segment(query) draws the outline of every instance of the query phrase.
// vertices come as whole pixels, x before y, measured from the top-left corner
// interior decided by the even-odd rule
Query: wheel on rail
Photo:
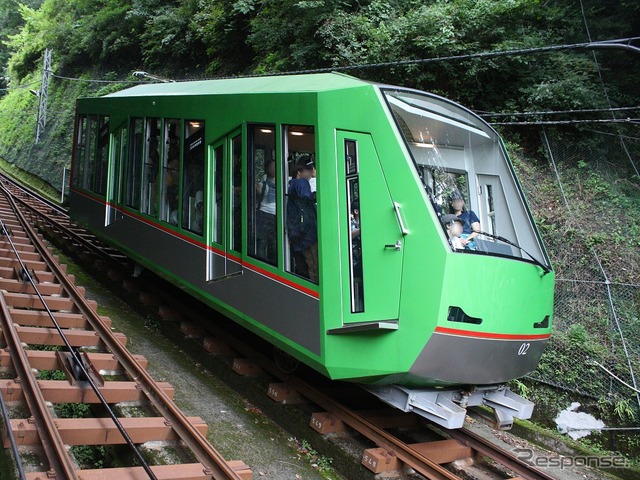
[[[274,361],[279,370],[286,374],[290,374],[296,371],[300,364],[299,360],[290,355],[279,348],[274,346],[273,349],[273,353]]]

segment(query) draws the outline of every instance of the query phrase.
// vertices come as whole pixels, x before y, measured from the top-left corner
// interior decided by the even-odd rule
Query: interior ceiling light
[[[435,145],[432,143],[428,143],[412,142],[412,145],[417,147],[428,148],[435,148]]]

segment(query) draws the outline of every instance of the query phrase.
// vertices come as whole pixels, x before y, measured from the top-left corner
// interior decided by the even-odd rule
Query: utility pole
[[[36,129],[35,144],[39,143],[40,136],[46,126],[48,94],[49,84],[51,73],[51,64],[52,50],[46,47],[44,54],[41,87],[38,93],[39,100],[38,111],[38,115]]]

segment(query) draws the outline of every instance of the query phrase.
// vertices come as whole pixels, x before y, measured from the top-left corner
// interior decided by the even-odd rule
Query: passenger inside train
[[[441,223],[445,228],[450,242],[453,248],[457,250],[460,250],[464,248],[464,246],[461,240],[461,236],[463,231],[464,220],[454,214],[446,214],[441,217]]]
[[[449,213],[454,215],[463,221],[463,228],[460,237],[460,242],[465,249],[472,250],[477,250],[477,245],[474,239],[479,235],[480,229],[480,220],[474,211],[465,209],[464,197],[458,189],[452,191],[449,197]]]
[[[311,191],[311,186],[309,180],[314,177],[315,165],[308,155],[304,155],[296,162],[291,173],[292,178],[289,182],[287,209],[287,231],[292,252],[299,255],[295,257],[297,274],[305,276],[314,283],[318,283],[318,256],[317,233],[317,222],[315,198],[315,193]],[[303,266],[300,260],[304,260]],[[304,270],[306,266],[306,276]]]

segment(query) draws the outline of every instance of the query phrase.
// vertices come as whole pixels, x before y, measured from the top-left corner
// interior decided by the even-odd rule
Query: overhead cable
[[[133,83],[137,84],[142,83],[147,83],[149,82],[144,82],[133,80],[114,80],[92,79],[87,79],[76,77],[69,77],[57,75],[51,71],[52,77],[64,80],[73,81],[92,83]]]
[[[599,119],[569,120],[529,121],[525,121],[517,122],[519,121],[505,122],[488,122],[492,125],[562,125],[596,123],[635,123],[640,121],[638,118],[627,118],[625,119]]]
[[[495,112],[475,111],[482,117],[490,117],[513,116],[526,116],[551,115],[585,113],[607,113],[615,111],[619,111],[640,110],[640,106],[630,106],[628,107],[606,108],[583,109],[565,110],[537,111],[535,112]]]
[[[630,44],[631,42],[640,40],[640,37],[629,37],[620,39],[610,40],[595,42],[587,42],[572,44],[555,45],[543,47],[537,47],[497,51],[482,52],[469,54],[427,58],[402,60],[387,62],[330,67],[283,72],[273,72],[264,74],[248,75],[249,76],[277,76],[310,73],[324,73],[336,71],[344,71],[368,68],[422,64],[444,61],[476,59],[477,58],[487,58],[503,56],[532,54],[567,50],[603,48],[610,49],[625,49],[640,54],[640,48]]]

